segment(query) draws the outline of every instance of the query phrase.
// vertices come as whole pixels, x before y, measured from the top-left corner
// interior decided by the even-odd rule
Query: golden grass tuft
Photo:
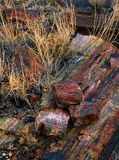
[[[102,12],[99,19],[97,25],[95,21],[94,23],[94,30],[93,34],[97,36],[98,37],[110,42],[113,40],[114,36],[115,36],[115,38],[119,35],[119,31],[117,34],[118,35],[113,35],[115,34],[115,30],[118,22],[119,16],[119,2],[118,0],[114,0],[113,7],[113,11],[109,14],[104,14],[107,12],[103,11]],[[95,14],[95,20],[97,17],[96,12]]]
[[[74,15],[67,18],[67,12],[62,9],[58,7],[60,6],[51,6],[52,3],[50,3],[44,8],[41,7],[41,13],[39,18],[40,19],[33,22],[26,16],[24,21],[28,27],[28,31],[24,31],[22,30],[19,34],[19,21],[16,21],[16,26],[17,30],[15,30],[14,26],[14,22],[11,20],[4,21],[4,17],[1,16],[1,20],[2,22],[0,26],[1,27],[0,34],[1,44],[2,44],[6,43],[12,47],[14,47],[14,42],[17,42],[19,47],[20,46],[20,42],[26,40],[26,37],[34,42],[37,48],[37,52],[36,53],[38,56],[43,66],[45,67],[46,71],[46,78],[45,82],[36,82],[36,86],[40,83],[42,83],[44,87],[44,90],[47,90],[54,81],[56,81],[56,77],[58,70],[59,64],[63,57],[64,57],[69,54],[68,47],[70,41],[75,31],[75,19]],[[19,73],[15,73],[12,68],[13,67],[7,66],[8,67],[9,67],[7,75],[8,83],[1,88],[6,91],[7,89],[7,93],[11,95],[15,95],[16,94],[25,99],[27,95],[27,89],[29,85],[25,74],[21,75]],[[8,1],[6,1],[6,5],[9,6],[13,7],[13,4]],[[1,75],[4,74],[2,68],[2,62],[0,62],[1,68]]]
[[[9,94],[11,95],[15,95],[15,94],[19,96],[20,98],[25,99],[26,99],[27,93],[27,85],[25,76],[22,75],[22,78],[20,77],[18,73],[13,73],[15,72],[11,73],[10,74],[8,78],[9,82]]]
[[[75,32],[75,18],[73,14],[69,17],[67,17],[67,14],[63,9],[59,8],[53,8],[52,11],[47,14],[47,9],[42,11],[41,12],[41,17],[40,21],[34,21],[34,23],[29,21],[27,21],[27,24],[30,31],[29,38],[36,44],[37,48],[37,54],[42,64],[45,68],[47,73],[45,86],[50,86],[50,82],[51,83],[56,80],[55,77],[56,77],[60,61],[67,55],[69,54],[68,46],[71,39]]]

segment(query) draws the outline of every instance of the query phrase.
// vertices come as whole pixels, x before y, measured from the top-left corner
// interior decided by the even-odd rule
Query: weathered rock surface
[[[35,126],[36,130],[41,129],[42,134],[49,136],[64,136],[62,135],[66,134],[67,129],[70,116],[69,118],[69,115],[67,113],[60,109],[52,110],[54,109],[44,109],[44,110],[39,112],[38,116],[36,117]]]
[[[45,153],[46,151],[40,148],[37,152],[37,148],[39,148],[39,145],[44,146],[45,150],[47,148],[49,152],[54,150],[56,151],[60,150],[60,152],[64,159],[76,160],[99,159],[105,149],[111,141],[117,131],[119,120],[119,65],[118,58],[119,50],[110,43],[105,42],[105,43],[98,45],[94,46],[90,51],[89,57],[86,57],[82,63],[77,63],[73,65],[75,66],[70,68],[70,72],[65,72],[66,76],[64,76],[63,81],[54,84],[54,88],[56,97],[61,104],[68,106],[63,109],[69,111],[70,115],[69,115],[60,109],[45,109],[41,111],[36,119],[36,129],[40,128],[43,134],[50,136],[50,135],[54,135],[58,136],[65,135],[70,117],[71,116],[74,126],[72,130],[52,149],[52,147],[48,148],[47,145],[48,143],[48,147],[51,143],[45,139],[44,142],[39,137],[37,145],[34,150],[34,153],[39,152],[39,156]],[[15,137],[8,132],[14,133],[19,139],[20,144],[26,145],[25,139],[32,139],[27,145],[31,147],[34,143],[36,144],[36,139],[34,140],[32,136],[29,132],[29,126],[25,125],[21,125],[21,121],[15,118],[14,120],[9,119],[2,121],[1,129],[2,133],[0,132],[2,138],[1,142],[2,142],[1,148],[5,148],[2,146],[9,146],[9,145],[6,145],[6,138],[10,142],[10,147],[14,143]],[[30,61],[27,65],[27,62],[26,56],[24,62],[24,57],[21,57],[21,59],[24,63],[27,69],[29,65],[34,66]],[[58,156],[59,154],[52,153],[53,155]],[[86,55],[88,52],[88,48],[86,48]],[[20,69],[20,62],[19,64],[17,69]],[[33,154],[32,148],[29,152]],[[79,127],[79,126],[83,125],[83,128]],[[17,57],[20,57],[19,53]],[[117,135],[117,141],[119,138]],[[110,149],[110,154],[112,152]],[[82,51],[85,52],[85,49]]]
[[[83,96],[80,86],[74,81],[63,81],[56,83],[53,85],[53,87],[54,90],[53,91],[56,98],[60,104],[68,105],[75,104],[79,104],[81,101],[83,97]]]
[[[70,115],[72,120],[74,124],[74,127],[86,127],[84,126],[89,125],[93,123],[98,120],[99,116],[99,112],[96,107],[96,106],[92,104],[92,106],[89,101],[86,105],[86,102],[84,102],[80,105],[70,105],[69,108]]]
[[[100,158],[105,148],[109,148],[110,153],[111,155],[112,151],[108,146],[108,144],[112,139],[115,134],[118,127],[119,119],[119,99],[118,101],[119,93],[119,68],[118,53],[119,53],[118,49],[109,43],[105,43],[96,49],[87,60],[83,63],[79,69],[73,70],[71,74],[69,74],[69,79],[77,81],[81,88],[83,92],[83,101],[78,105],[70,105],[69,110],[72,118],[79,126],[83,123],[86,124],[93,123],[82,129],[77,127],[72,129],[72,131],[65,137],[62,145],[60,149],[62,153],[66,153],[65,159],[75,160],[74,159],[80,160],[92,159],[96,160]],[[114,58],[113,66],[109,63],[112,57]],[[113,147],[117,144],[113,143]],[[119,136],[117,138],[119,141]],[[59,150],[59,148],[56,149]],[[105,153],[106,156],[106,150]],[[109,159],[108,155],[107,156]]]
[[[14,150],[14,147],[18,145],[18,147],[21,143],[22,145],[23,140],[27,141],[27,143],[31,143],[31,141],[32,140],[28,139],[28,134],[31,139],[34,139],[32,138],[36,139],[31,135],[31,134],[33,127],[30,126],[34,126],[29,123],[24,123],[23,119],[21,119],[21,120],[17,118],[10,117],[8,118],[7,116],[0,119],[0,150]],[[17,140],[17,145],[15,142],[19,137],[19,143]]]

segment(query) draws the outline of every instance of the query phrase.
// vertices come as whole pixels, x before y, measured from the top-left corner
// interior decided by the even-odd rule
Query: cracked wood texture
[[[103,155],[103,152],[108,153],[104,150],[108,147],[108,145],[114,138],[114,136],[117,131],[119,124],[119,61],[116,61],[116,65],[111,65],[112,58],[116,56],[115,61],[119,56],[119,51],[116,47],[106,42],[105,43],[97,48],[86,61],[82,64],[80,68],[73,70],[71,74],[67,75],[68,79],[74,80],[77,81],[83,92],[84,96],[84,101],[91,103],[95,103],[98,110],[100,114],[99,115],[99,119],[91,124],[92,125],[85,126],[84,128],[78,127],[73,128],[64,139],[60,148],[60,149],[63,153],[67,153],[64,159],[69,160],[96,160],[101,159],[101,155]],[[112,143],[113,149],[115,144]],[[108,154],[107,156],[107,160],[109,159]],[[119,141],[119,136],[117,137],[118,141]],[[110,155],[111,153],[113,150],[111,150]],[[108,151],[110,150],[109,148]]]

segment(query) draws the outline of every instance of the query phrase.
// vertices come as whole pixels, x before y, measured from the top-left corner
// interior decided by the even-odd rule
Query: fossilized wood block
[[[67,129],[70,116],[65,112],[61,109],[55,109],[57,110],[51,109],[45,109],[41,111],[40,111],[37,117],[36,116],[35,126],[36,130],[41,129],[42,134],[49,136],[53,135],[56,136],[62,136],[66,133]]]
[[[80,105],[70,105],[68,109],[69,109],[69,112],[74,123],[75,128],[76,127],[79,126],[83,126],[88,125],[97,120],[98,120],[99,114],[99,112],[97,108],[97,104],[96,104],[92,102],[84,101],[83,103],[82,101]]]
[[[79,109],[80,113],[80,121],[81,121],[83,125],[87,125],[90,124],[90,123],[95,121],[98,120],[99,114],[99,112],[97,108],[97,104],[96,104],[92,102],[85,101],[81,103],[79,108],[81,109]]]
[[[56,98],[60,104],[68,105],[75,104],[79,104],[81,102],[83,95],[81,90],[78,84],[74,81],[69,81],[70,80],[66,81],[62,81],[54,84],[53,87],[54,94]]]

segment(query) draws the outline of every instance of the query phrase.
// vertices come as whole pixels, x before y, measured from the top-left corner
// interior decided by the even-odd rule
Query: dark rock
[[[115,68],[119,66],[119,50],[117,50],[116,54],[112,54],[110,60],[110,66],[113,68]]]

